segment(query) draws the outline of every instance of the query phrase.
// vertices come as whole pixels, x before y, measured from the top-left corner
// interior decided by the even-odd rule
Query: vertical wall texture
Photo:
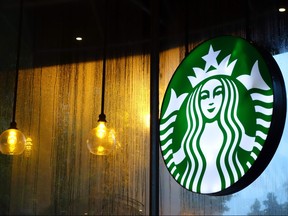
[[[76,63],[22,70],[20,71],[16,121],[20,130],[27,136],[32,138],[32,152],[28,158],[25,154],[13,157],[13,167],[12,172],[10,214],[121,214],[125,213],[138,214],[144,214],[147,206],[146,199],[148,187],[149,167],[149,58],[145,55],[140,55],[107,60],[105,103],[105,111],[109,127],[114,128],[116,132],[117,146],[110,156],[98,156],[90,154],[86,145],[86,136],[91,129],[95,127],[100,113],[102,62],[94,62]]]

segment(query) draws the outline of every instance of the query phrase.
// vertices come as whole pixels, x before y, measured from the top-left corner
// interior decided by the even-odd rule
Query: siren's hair
[[[222,107],[217,115],[219,122],[219,126],[223,133],[224,137],[224,142],[217,156],[217,167],[221,180],[223,189],[226,188],[237,181],[240,177],[244,175],[244,171],[237,157],[237,151],[240,144],[241,138],[244,132],[244,128],[239,120],[237,116],[237,109],[239,101],[239,94],[235,83],[226,78],[223,77],[218,80],[221,82],[223,89],[223,94]],[[185,186],[186,188],[196,192],[201,192],[201,183],[207,164],[204,155],[200,148],[200,138],[205,126],[205,119],[203,118],[203,114],[200,108],[200,94],[203,84],[200,84],[192,93],[189,98],[186,109],[187,123],[187,129],[181,144],[184,148],[185,153],[188,157],[186,170],[181,180],[181,184]]]

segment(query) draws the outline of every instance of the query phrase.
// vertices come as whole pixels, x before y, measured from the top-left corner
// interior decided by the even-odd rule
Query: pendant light
[[[104,113],[105,84],[106,68],[106,57],[107,35],[107,13],[106,13],[105,12],[106,19],[104,25],[105,25],[104,36],[103,62],[102,81],[102,85],[101,106],[101,113],[100,113],[97,126],[90,131],[86,143],[87,141],[87,146],[89,150],[92,154],[99,155],[107,155],[111,153],[115,147],[116,143],[115,135],[115,131],[107,127],[106,115]],[[107,0],[105,2],[105,11],[107,12],[107,4]]]
[[[21,0],[20,5],[19,27],[18,36],[17,52],[16,63],[16,70],[15,81],[14,92],[13,111],[12,120],[10,124],[10,127],[6,130],[0,135],[0,150],[3,154],[10,155],[17,155],[22,154],[25,148],[25,145],[26,139],[24,135],[21,131],[17,129],[17,125],[15,120],[16,112],[17,94],[18,86],[19,64],[20,53],[21,43],[22,25],[23,7],[23,0]]]

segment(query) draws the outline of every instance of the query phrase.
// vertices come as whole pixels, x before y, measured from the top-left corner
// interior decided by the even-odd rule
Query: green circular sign
[[[222,36],[205,41],[193,50],[181,63],[176,70],[168,86],[163,100],[160,117],[160,142],[162,155],[169,172],[180,185],[191,191],[204,194],[225,195],[241,190],[257,178],[266,167],[275,153],[283,131],[286,112],[286,96],[283,78],[279,69],[272,56],[242,38],[231,36]]]

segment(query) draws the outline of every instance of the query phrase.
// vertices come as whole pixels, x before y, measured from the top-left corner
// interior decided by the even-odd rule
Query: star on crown
[[[217,59],[216,59],[220,52],[220,50],[216,51],[215,52],[211,44],[209,50],[208,54],[201,58],[205,60],[206,64],[204,69],[197,67],[193,67],[194,73],[195,71],[195,76],[188,76],[188,78],[193,88],[198,84],[204,80],[210,77],[217,75],[222,75],[231,76],[232,73],[237,60],[235,60],[229,64],[230,57],[231,55],[226,56],[218,65]],[[212,65],[215,69],[208,71],[208,70]]]

